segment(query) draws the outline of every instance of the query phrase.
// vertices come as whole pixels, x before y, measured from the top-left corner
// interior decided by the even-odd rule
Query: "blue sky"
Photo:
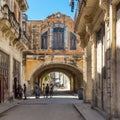
[[[48,16],[54,13],[60,12],[67,15],[68,16],[70,16],[73,20],[75,13],[73,12],[71,12],[71,7],[69,5],[69,0],[27,0],[29,8],[25,13],[28,15],[28,20],[43,20]]]

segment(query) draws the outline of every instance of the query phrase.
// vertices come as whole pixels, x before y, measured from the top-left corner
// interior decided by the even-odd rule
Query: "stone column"
[[[87,67],[86,63],[87,65],[86,55],[86,51],[84,50],[83,63],[83,82],[84,80],[83,85],[83,100],[86,101],[86,84],[87,80],[86,75],[86,65]]]
[[[10,87],[9,85],[10,89],[9,87],[10,91],[10,95],[13,95],[14,94],[13,91],[14,78],[13,77],[13,56],[14,55],[10,54],[10,74],[9,72],[10,78]]]
[[[89,103],[91,102],[92,98],[92,86],[91,71],[91,42],[89,42],[85,50],[86,56],[85,54],[85,58],[84,61],[85,59],[84,66],[85,64],[84,69],[84,102]]]
[[[92,76],[91,74],[92,80],[92,96],[91,107],[93,108],[97,106],[96,100],[97,96],[96,93],[97,95],[96,90],[96,76],[97,72],[96,74],[97,70],[96,71],[97,67],[96,69],[97,60],[97,56],[96,53],[97,55],[96,44],[96,34],[94,33],[91,37],[92,44],[91,49],[92,49],[91,52],[91,58],[92,56],[91,60],[92,64],[91,62],[91,72]]]
[[[107,83],[106,87],[107,91],[107,103],[106,101],[107,106],[106,111],[107,109],[106,113],[107,111],[107,118],[105,119],[110,120],[112,119],[111,114],[111,44],[112,34],[112,30],[110,33],[110,28],[112,28],[112,19],[109,18],[112,18],[111,12],[112,14],[112,9],[110,9],[110,5],[108,1],[106,0],[99,0],[99,4],[101,8],[102,8],[105,13],[104,19],[106,28],[106,39],[107,43],[106,48],[106,68],[107,78],[106,76]]]
[[[85,17],[86,27],[86,33],[82,33],[80,34],[80,38],[84,39],[81,41],[83,41],[82,44],[83,42],[83,47],[85,47],[85,51],[84,49],[85,53],[84,60],[84,65],[83,70],[84,68],[83,74],[84,78],[83,76],[84,80],[84,102],[86,102],[90,103],[92,99],[92,85],[91,70],[91,61],[92,63],[91,58],[91,42],[90,40],[89,42],[90,38],[87,39],[89,39],[88,41],[84,38],[86,34],[89,36],[91,36],[92,32],[92,27],[93,29],[92,24],[93,19],[92,16],[90,16],[86,15]]]
[[[119,102],[118,101],[120,100],[118,96],[119,92],[118,93],[119,87],[119,82],[118,82],[120,78],[118,77],[117,79],[117,76],[120,76],[119,74],[119,70],[116,68],[118,68],[120,64],[118,64],[120,59],[119,60],[119,55],[116,54],[120,51],[116,48],[119,48],[117,47],[118,43],[120,45],[119,41],[120,42],[118,39],[120,38],[117,38],[115,30],[116,31],[117,31],[116,28],[116,14],[117,16],[116,11],[116,5],[114,5],[114,4],[110,6],[110,14],[111,20],[110,18],[111,22],[110,20],[111,36],[110,35],[111,40],[111,46],[112,44],[111,49],[111,115],[114,117],[118,117]],[[118,35],[119,37],[119,32]]]
[[[70,82],[70,91],[73,91],[74,89],[73,85],[74,87],[73,77],[69,76]]]

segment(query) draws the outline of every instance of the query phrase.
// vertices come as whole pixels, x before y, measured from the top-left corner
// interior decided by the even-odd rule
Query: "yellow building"
[[[26,28],[26,34],[30,41],[30,49],[26,51],[24,51],[24,58],[26,65],[24,70],[25,76],[26,84],[28,84],[28,91],[30,92],[34,87],[35,82],[38,82],[40,85],[41,88],[44,79],[47,74],[54,72],[59,72],[63,73],[68,76],[68,77],[70,81],[70,91],[77,91],[79,87],[83,87],[83,77],[82,79],[83,70],[82,72],[83,64],[82,60],[83,52],[81,48],[80,49],[80,44],[78,40],[78,36],[74,33],[74,23],[72,19],[70,17],[58,12],[58,13],[50,15],[44,20],[34,21],[36,20],[31,21],[27,20],[25,28]]]

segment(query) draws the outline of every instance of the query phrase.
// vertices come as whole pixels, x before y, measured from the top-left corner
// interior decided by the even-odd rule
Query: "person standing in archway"
[[[43,93],[44,99],[46,94],[45,92],[46,90],[44,82],[43,84]]]
[[[35,86],[35,93],[36,99],[39,98],[40,94],[40,88],[38,83],[36,83]]]
[[[50,87],[50,97],[54,96],[53,95],[53,84],[51,82]]]
[[[46,98],[48,98],[49,92],[49,85],[47,83],[45,90]]]

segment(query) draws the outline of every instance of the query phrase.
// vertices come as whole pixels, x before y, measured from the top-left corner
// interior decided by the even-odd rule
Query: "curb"
[[[7,108],[1,112],[0,111],[0,116],[3,114],[16,107],[19,106],[19,103],[15,103],[17,104],[11,106]]]
[[[82,117],[84,120],[87,120],[84,116],[76,106],[77,105],[73,104],[74,107],[77,111]]]

